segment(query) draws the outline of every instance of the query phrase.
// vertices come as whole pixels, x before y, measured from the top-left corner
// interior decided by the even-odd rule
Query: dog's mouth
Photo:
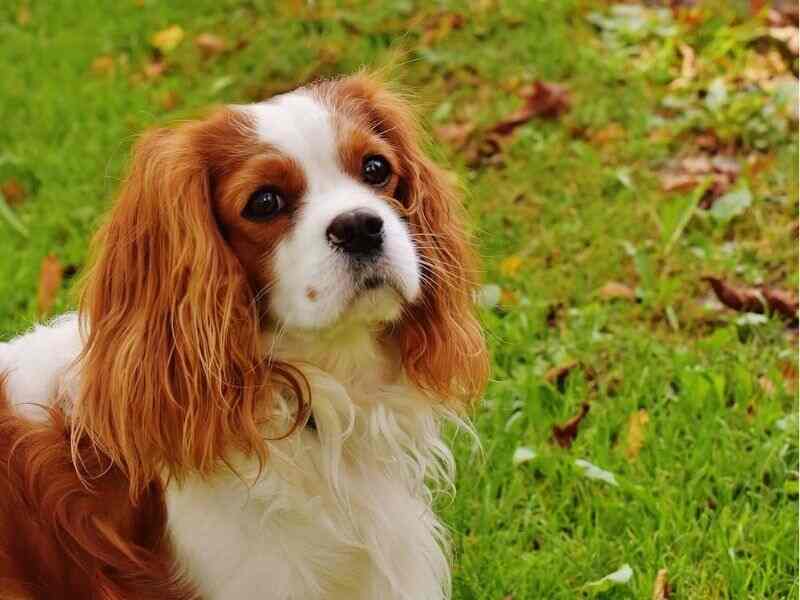
[[[355,281],[355,296],[358,297],[371,292],[377,292],[384,290],[393,292],[400,298],[406,301],[408,300],[403,292],[402,287],[391,272],[382,269],[379,271],[371,270],[371,272],[365,273]]]

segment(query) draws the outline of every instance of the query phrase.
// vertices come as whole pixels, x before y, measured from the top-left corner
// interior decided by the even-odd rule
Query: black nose
[[[377,254],[381,249],[383,242],[383,222],[380,216],[374,212],[366,209],[356,209],[338,215],[331,223],[326,232],[327,237],[330,243],[348,253],[356,255],[369,256]]]

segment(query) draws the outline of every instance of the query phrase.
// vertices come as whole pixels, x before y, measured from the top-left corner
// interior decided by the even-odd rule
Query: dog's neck
[[[312,366],[329,374],[350,391],[356,402],[362,397],[361,391],[375,390],[383,386],[400,383],[402,379],[402,370],[395,350],[382,339],[382,327],[360,324],[355,326],[333,328],[325,330],[266,332],[263,341],[266,354],[276,360],[287,362],[297,367]]]

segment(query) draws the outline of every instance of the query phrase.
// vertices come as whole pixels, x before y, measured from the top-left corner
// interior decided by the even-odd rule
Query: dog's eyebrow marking
[[[318,291],[313,287],[308,287],[306,291],[306,297],[307,297],[309,301],[314,302],[318,297]]]
[[[244,109],[252,120],[256,137],[262,142],[268,144],[299,163],[308,178],[309,191],[319,188],[324,188],[341,174],[337,158],[336,136],[334,131],[330,109],[305,90],[297,90],[273,98],[264,102],[248,105]]]

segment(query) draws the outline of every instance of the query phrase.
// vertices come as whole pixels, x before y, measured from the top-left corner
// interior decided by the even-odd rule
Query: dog
[[[374,74],[364,73],[318,82],[255,104],[223,106],[198,119],[146,133],[135,146],[129,171],[113,206],[93,241],[77,310],[0,346],[0,598],[24,599],[438,600],[450,597],[449,535],[431,507],[435,494],[453,489],[454,459],[440,432],[446,420],[466,426],[465,410],[481,393],[489,373],[486,346],[474,309],[476,261],[465,231],[456,184],[423,150],[423,138],[409,101]]]

